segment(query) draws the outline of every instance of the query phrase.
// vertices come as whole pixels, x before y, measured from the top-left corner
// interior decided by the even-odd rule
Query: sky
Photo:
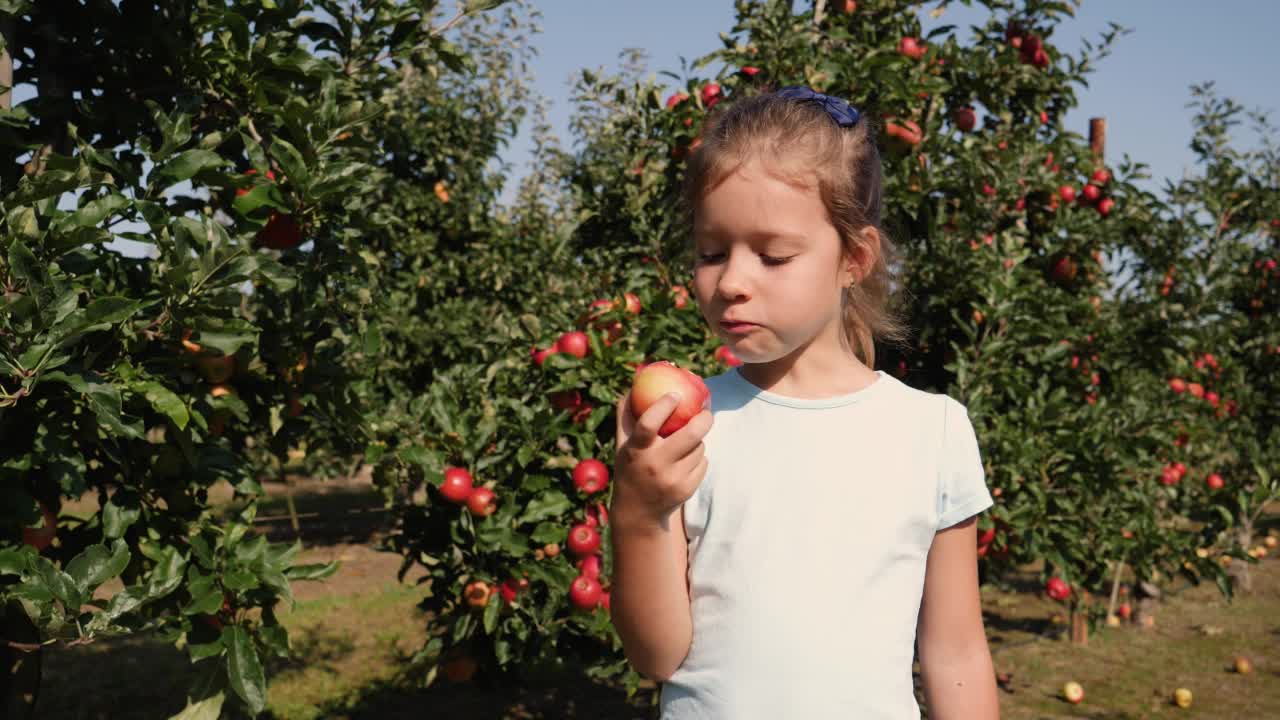
[[[1274,32],[1280,25],[1280,3],[1275,0],[1234,0],[1218,2],[1180,0],[1087,0],[1055,32],[1053,44],[1075,54],[1083,37],[1095,43],[1112,21],[1134,31],[1117,39],[1110,55],[1102,60],[1088,80],[1090,87],[1077,89],[1078,106],[1065,116],[1066,127],[1087,137],[1089,117],[1107,118],[1106,161],[1115,165],[1125,154],[1148,165],[1154,180],[1138,184],[1154,192],[1163,187],[1163,178],[1180,176],[1194,159],[1188,147],[1191,135],[1190,85],[1213,80],[1220,95],[1233,98],[1247,109],[1262,108],[1280,125],[1280,56],[1274,52]],[[533,0],[540,13],[542,32],[531,39],[539,54],[532,60],[536,91],[551,101],[549,120],[566,149],[573,143],[569,131],[571,78],[584,67],[617,73],[623,48],[641,48],[647,53],[649,73],[680,72],[680,57],[691,61],[722,46],[718,36],[734,27],[733,0],[645,0],[641,2],[588,2],[584,0]],[[526,175],[532,146],[529,120],[518,136],[500,155],[513,168],[502,197],[510,202],[520,178]],[[986,18],[986,8],[954,4],[937,21],[924,16],[925,31],[942,24],[956,24],[962,42],[968,38],[968,27]],[[1246,146],[1256,141],[1256,135],[1241,127],[1240,137]],[[708,66],[698,71],[707,76],[717,68]],[[661,83],[673,86],[671,78],[656,76]]]

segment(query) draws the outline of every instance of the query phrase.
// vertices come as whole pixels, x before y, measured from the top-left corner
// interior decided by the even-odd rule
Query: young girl
[[[614,559],[612,617],[628,659],[639,672],[661,682],[662,719],[920,718],[913,687],[913,651],[917,650],[931,720],[998,718],[994,674],[979,607],[975,516],[992,505],[967,408],[951,397],[913,389],[883,371],[874,371],[874,338],[902,340],[906,330],[887,306],[895,248],[880,228],[881,166],[870,124],[845,102],[796,86],[717,107],[687,168],[683,205],[697,256],[693,284],[699,310],[743,364],[706,380],[711,405],[667,439],[656,435],[677,401],[669,395],[635,418],[627,395],[619,402],[612,532]]]

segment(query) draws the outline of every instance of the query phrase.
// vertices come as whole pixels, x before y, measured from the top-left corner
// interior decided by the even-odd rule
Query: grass
[[[653,718],[650,692],[628,701],[623,692],[571,675],[545,676],[522,688],[496,689],[477,681],[455,686],[443,680],[425,691],[401,671],[424,640],[431,621],[415,608],[425,589],[414,582],[421,573],[396,580],[399,558],[368,547],[381,531],[368,488],[334,485],[316,493],[316,482],[298,487],[297,506],[303,517],[304,562],[344,561],[339,572],[324,583],[296,583],[297,606],[279,608],[278,615],[289,632],[295,657],[268,662],[269,700],[267,716],[279,720],[447,717],[494,718]],[[1052,718],[1132,719],[1141,718],[1280,718],[1280,556],[1277,552],[1254,567],[1254,592],[1228,603],[1211,583],[1172,589],[1159,609],[1155,628],[1101,628],[1093,632],[1087,646],[1074,646],[1064,639],[1066,627],[1049,620],[1062,607],[1025,588],[1034,586],[1034,566],[1003,588],[983,587],[984,617],[996,670],[1012,676],[999,692],[1003,719],[1012,720]],[[38,718],[125,720],[168,717],[181,709],[192,671],[185,652],[148,636],[105,640],[81,647],[46,649]],[[1082,684],[1087,695],[1080,705],[1070,705],[1059,696],[1063,684],[1071,679]],[[260,525],[275,539],[291,540],[293,530],[286,519]],[[1193,707],[1183,710],[1170,703],[1174,688],[1185,687],[1195,693]],[[1235,655],[1249,656],[1255,670],[1247,676],[1230,672]],[[1263,528],[1280,529],[1280,507],[1266,518]],[[282,501],[274,497],[266,509],[281,511]]]

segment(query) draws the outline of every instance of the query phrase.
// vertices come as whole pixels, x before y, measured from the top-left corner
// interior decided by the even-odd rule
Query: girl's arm
[[[661,526],[644,519],[633,518],[625,501],[619,502],[615,493],[615,506],[610,515],[614,558],[611,597],[611,616],[613,624],[623,642],[624,654],[637,672],[659,682],[667,681],[688,655],[692,637],[692,624],[687,579],[687,539],[684,529],[682,508],[677,508]]]
[[[922,602],[917,628],[917,640],[925,698],[931,720],[949,720],[953,718],[998,720],[999,712],[993,665],[983,627],[977,572],[976,520],[975,516],[935,534],[928,556]]]

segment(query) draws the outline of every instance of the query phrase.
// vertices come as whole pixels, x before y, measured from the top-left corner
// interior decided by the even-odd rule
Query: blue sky
[[[1275,29],[1280,27],[1280,2],[1269,0],[1234,0],[1230,2],[1130,0],[1108,2],[1089,0],[1076,10],[1076,17],[1060,25],[1053,39],[1056,45],[1076,53],[1083,37],[1094,42],[1112,21],[1134,31],[1119,38],[1089,79],[1090,87],[1078,89],[1079,105],[1065,119],[1068,128],[1087,136],[1089,117],[1107,118],[1107,160],[1116,164],[1125,154],[1150,166],[1154,182],[1141,184],[1154,192],[1163,184],[1161,178],[1180,176],[1193,159],[1188,146],[1191,135],[1190,84],[1214,80],[1221,95],[1233,98],[1246,107],[1267,109],[1280,124],[1280,62],[1273,50]],[[583,0],[535,0],[543,32],[531,38],[540,54],[532,60],[536,91],[552,101],[549,120],[567,149],[572,141],[568,129],[571,77],[584,67],[617,72],[619,53],[626,47],[646,50],[649,72],[680,71],[680,56],[690,61],[721,46],[718,35],[733,28],[733,0],[645,0],[641,2],[587,2]],[[500,155],[513,169],[503,196],[510,200],[519,177],[525,176],[532,147],[528,121],[518,137]],[[942,24],[956,24],[963,40],[970,26],[987,17],[985,8],[956,5],[936,21],[925,17],[926,29]],[[1240,137],[1248,145],[1256,138],[1243,128]],[[716,69],[710,67],[699,71],[707,76]]]

